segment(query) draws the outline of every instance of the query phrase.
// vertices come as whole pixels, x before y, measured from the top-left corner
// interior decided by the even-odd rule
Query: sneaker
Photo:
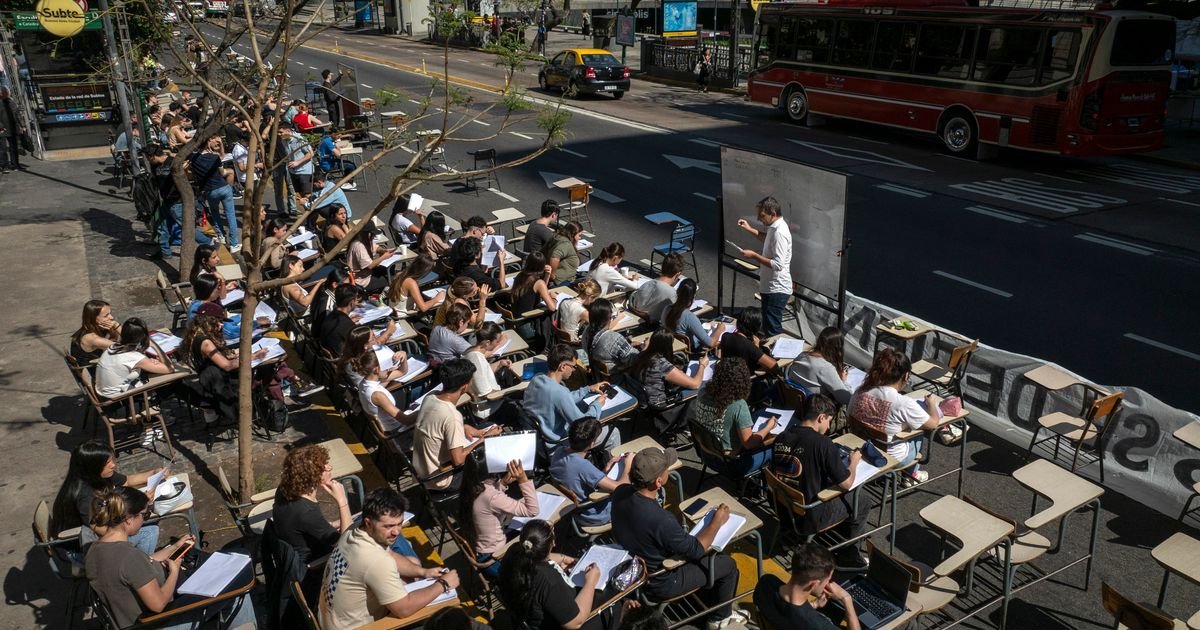
[[[341,189],[345,191],[356,191],[358,187],[355,182],[349,182],[342,185]]]
[[[307,383],[297,380],[294,387],[295,397],[302,399],[309,397],[324,390],[325,386],[314,383]]]
[[[929,472],[921,469],[912,473],[906,474],[901,477],[905,487],[908,487],[923,483],[929,480]]]
[[[749,616],[740,610],[734,609],[729,616],[719,621],[709,621],[706,625],[706,630],[719,630],[735,624],[745,626],[749,621]]]
[[[228,248],[231,254],[235,254],[240,252],[242,249],[242,245],[240,244],[236,244],[238,245],[233,245]]]
[[[853,553],[847,553],[836,557],[835,569],[842,572],[854,572],[865,571],[869,566],[869,559],[859,551],[853,549]]]

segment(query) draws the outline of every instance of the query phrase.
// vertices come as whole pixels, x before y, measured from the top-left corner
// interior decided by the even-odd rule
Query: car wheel
[[[545,74],[539,74],[538,78],[539,88],[543,91],[549,91],[549,86],[547,78]]]
[[[977,139],[976,126],[970,115],[963,112],[955,112],[948,117],[943,124],[940,135],[944,145],[949,152],[955,155],[969,157],[974,156]]]
[[[787,92],[784,99],[784,108],[790,120],[795,123],[800,124],[804,123],[809,112],[809,106],[806,93],[800,87],[792,87]]]
[[[615,100],[619,100],[625,95],[625,91],[617,91],[613,93],[613,97]]]
[[[573,98],[580,98],[580,92],[577,83],[573,80],[571,80],[563,95]]]

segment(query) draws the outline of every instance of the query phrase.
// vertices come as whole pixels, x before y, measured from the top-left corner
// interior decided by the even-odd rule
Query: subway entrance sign
[[[14,20],[14,29],[20,31],[37,31],[44,30],[38,20],[38,16],[36,12],[28,11],[16,11],[12,13]],[[85,13],[86,22],[82,30],[98,30],[102,29],[102,21],[98,11],[94,10],[90,10]]]

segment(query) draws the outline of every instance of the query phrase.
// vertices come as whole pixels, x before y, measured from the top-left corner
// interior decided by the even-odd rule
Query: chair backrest
[[[1173,619],[1155,610],[1131,600],[1111,586],[1106,582],[1102,582],[1102,603],[1104,607],[1114,618],[1114,627],[1118,624],[1123,625],[1131,630],[1170,630],[1176,627]]]
[[[785,406],[795,410],[795,414],[802,417],[806,406],[808,394],[805,390],[785,380],[780,382],[780,390]]]
[[[232,487],[222,466],[218,465],[217,468],[217,473],[219,485],[219,488],[226,502],[231,503],[237,503],[238,499],[234,493]]]
[[[978,340],[955,347],[951,352],[947,365],[949,369],[957,374],[961,363],[964,371],[972,355],[978,348]]]
[[[693,418],[688,419],[695,447],[702,460],[711,467],[722,467],[728,459],[719,440],[709,429],[698,422]]]
[[[300,611],[304,624],[305,630],[322,630],[319,620],[311,607],[308,603],[302,588],[301,582],[297,580],[293,580],[290,585],[290,588],[293,600],[296,604],[296,608]]]
[[[1113,416],[1117,411],[1123,399],[1123,392],[1116,392],[1098,398],[1092,402],[1089,408],[1086,419],[1094,423],[1106,418]]]
[[[694,239],[697,231],[695,226],[692,224],[677,224],[672,231],[671,239],[674,242],[688,241],[689,247]]]
[[[489,149],[482,149],[474,152],[473,158],[477,161],[495,161],[496,157],[496,150],[493,148]]]
[[[46,501],[42,500],[36,505],[33,519],[32,526],[36,542],[41,543],[47,543],[50,539],[50,509]]]
[[[860,421],[852,416],[847,416],[848,424],[852,433],[864,439],[874,441],[878,444],[887,444],[888,438],[886,432],[864,423]]]
[[[588,201],[591,190],[591,186],[587,183],[574,185],[568,189],[568,197],[570,202],[581,202],[585,203]]]
[[[103,405],[95,389],[93,378],[91,371],[75,364],[73,359],[68,355],[64,357],[70,370],[77,380],[78,385],[79,385],[88,401],[104,420],[108,421],[103,412]]]
[[[778,509],[783,508],[797,516],[804,516],[806,511],[802,506],[808,504],[804,493],[786,482],[776,474],[767,466],[762,469],[769,488],[775,500]]]

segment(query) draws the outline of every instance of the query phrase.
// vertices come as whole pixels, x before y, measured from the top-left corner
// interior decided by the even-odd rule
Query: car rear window
[[[607,66],[616,65],[620,65],[619,61],[611,54],[582,54],[581,56],[585,65]]]
[[[1167,65],[1171,62],[1175,45],[1176,31],[1174,22],[1170,20],[1148,20],[1128,19],[1119,22],[1113,42],[1110,63],[1114,66],[1134,66]]]

